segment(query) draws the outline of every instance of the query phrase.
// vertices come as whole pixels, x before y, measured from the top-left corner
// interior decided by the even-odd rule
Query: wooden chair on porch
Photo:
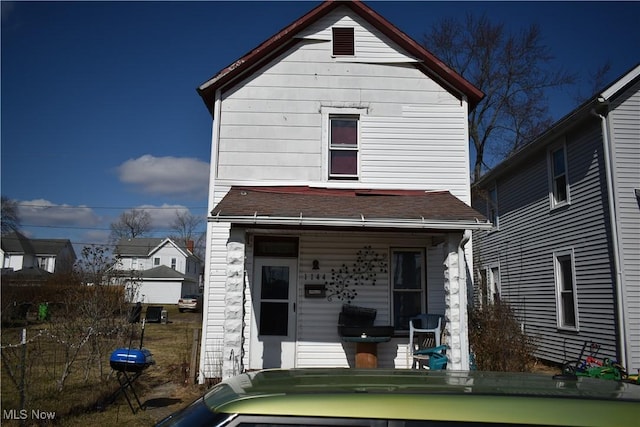
[[[409,319],[409,350],[413,359],[412,366],[413,369],[425,367],[429,365],[429,361],[433,352],[428,350],[437,348],[439,353],[443,350],[441,344],[441,338],[444,316],[437,314],[420,314]]]

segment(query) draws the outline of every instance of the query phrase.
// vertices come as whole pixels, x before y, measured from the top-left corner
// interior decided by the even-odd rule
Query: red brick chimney
[[[187,248],[193,255],[194,251],[194,241],[192,240],[188,240],[187,243]]]

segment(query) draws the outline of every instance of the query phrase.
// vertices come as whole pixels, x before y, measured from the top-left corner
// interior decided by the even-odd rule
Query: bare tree
[[[501,23],[494,24],[484,15],[478,18],[468,14],[465,20],[446,19],[437,24],[424,36],[423,45],[461,75],[485,93],[485,97],[469,115],[469,135],[476,152],[473,174],[474,181],[480,177],[486,165],[485,154],[492,154],[497,162],[529,142],[552,123],[545,97],[546,89],[572,84],[575,80],[575,76],[565,71],[552,69],[549,64],[553,58],[548,48],[543,44],[539,28],[534,24],[517,34],[510,34]]]
[[[9,198],[5,196],[1,196],[1,234],[5,235],[11,232],[19,229],[20,225],[20,219],[18,211],[18,205],[16,201]]]
[[[114,242],[123,238],[134,238],[143,236],[151,231],[151,215],[146,210],[132,209],[133,210],[123,212],[118,219],[118,220],[110,225],[111,231],[110,239]]]
[[[199,230],[203,223],[203,218],[192,214],[188,211],[176,211],[176,215],[174,219],[170,224],[170,228],[173,233],[170,238],[188,247],[192,241],[193,242],[195,254],[201,258],[203,258],[203,253],[205,234]]]

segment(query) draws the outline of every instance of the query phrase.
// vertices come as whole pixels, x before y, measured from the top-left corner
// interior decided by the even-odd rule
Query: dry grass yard
[[[201,328],[201,313],[179,313],[176,306],[167,306],[169,324],[146,323],[142,345],[152,352],[156,363],[145,370],[134,384],[138,396],[145,409],[140,411],[133,396],[129,393],[137,413],[133,414],[125,398],[120,394],[112,404],[105,401],[119,386],[115,374],[109,366],[109,356],[116,347],[139,347],[141,325],[134,325],[133,336],[116,338],[109,349],[104,350],[102,376],[97,372],[99,363],[91,353],[88,345],[84,345],[71,366],[62,391],[58,391],[58,382],[69,355],[65,351],[75,345],[64,347],[58,334],[47,323],[34,322],[27,325],[27,350],[25,367],[25,405],[21,406],[19,389],[22,367],[22,346],[12,346],[20,342],[23,325],[2,327],[3,360],[1,390],[3,426],[32,425],[81,426],[91,425],[110,426],[149,426],[175,411],[187,405],[204,391],[204,387],[190,384],[188,369],[191,358],[194,330]]]

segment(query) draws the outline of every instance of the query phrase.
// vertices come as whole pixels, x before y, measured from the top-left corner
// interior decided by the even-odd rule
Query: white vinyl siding
[[[358,185],[365,187],[388,185],[438,190],[447,189],[469,204],[467,105],[412,65],[414,60],[404,53],[392,49],[392,43],[378,39],[370,25],[355,23],[357,60],[339,61],[331,57],[331,31],[327,28],[326,39],[310,30],[309,37],[262,68],[248,79],[223,90],[219,125],[217,183],[234,184],[238,182],[274,182],[293,184],[326,184],[328,180],[326,152],[323,141],[323,109],[356,109],[363,112],[360,117],[359,163],[360,167]],[[359,61],[362,55],[375,56],[376,51],[384,61]],[[361,52],[361,40],[367,32],[365,49]],[[387,65],[392,57],[397,64]]]
[[[390,261],[391,248],[408,246],[424,250],[432,247],[432,238],[427,235],[401,233],[309,232],[300,234],[300,252],[298,272],[297,313],[298,322],[296,334],[297,338],[296,367],[340,366],[347,367],[354,362],[355,344],[342,342],[338,334],[337,325],[339,313],[345,302],[334,295],[330,301],[327,297],[321,298],[306,298],[304,294],[304,284],[325,285],[333,270],[339,269],[343,264],[351,265],[355,262],[358,251],[369,245],[375,253],[384,256],[387,262],[387,273],[377,273],[375,285],[367,284],[360,286],[356,289],[358,294],[351,303],[353,305],[377,309],[375,325],[390,325],[392,321],[391,300],[391,292],[389,287]],[[434,251],[433,263],[439,266],[439,274],[426,275],[427,301],[429,307],[441,307],[444,314],[444,277],[442,266],[444,254],[440,245],[438,250]],[[395,367],[406,367],[406,346],[408,338],[402,337],[378,345],[378,366]],[[251,283],[247,283],[245,295],[245,320],[251,319],[252,304],[251,295]],[[247,245],[247,271],[251,271],[253,263],[252,246]],[[250,342],[249,327],[244,328],[245,344]],[[318,260],[319,270],[313,270],[313,260]]]
[[[608,240],[609,227],[606,214],[606,185],[602,175],[603,157],[599,119],[593,118],[566,135],[566,148],[568,180],[571,184],[571,204],[562,209],[549,209],[548,151],[541,150],[531,155],[523,162],[515,166],[512,172],[499,177],[496,182],[499,189],[500,215],[500,232],[474,232],[474,266],[500,264],[501,299],[511,304],[528,334],[535,337],[538,345],[536,356],[559,363],[578,358],[583,341],[597,341],[601,346],[601,356],[616,359],[616,334],[614,304],[614,282],[610,255],[612,249]],[[573,247],[577,304],[580,308],[579,332],[557,329],[555,280],[553,252],[566,247]]]
[[[620,267],[622,274],[623,296],[626,307],[626,342],[629,347],[628,352],[627,368],[629,372],[637,372],[640,368],[640,203],[635,192],[640,186],[640,81],[628,88],[622,96],[611,105],[612,110],[608,116],[612,146],[612,156],[615,206],[616,210],[618,244],[620,249]]]

